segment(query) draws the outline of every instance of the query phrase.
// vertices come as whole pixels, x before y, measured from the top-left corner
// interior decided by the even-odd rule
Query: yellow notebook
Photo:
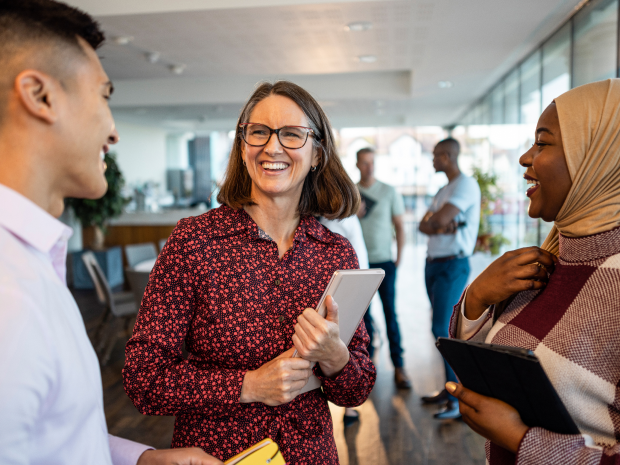
[[[236,464],[241,465],[286,465],[285,461],[279,449],[279,447],[274,441],[269,438],[267,438],[226,461],[225,464],[230,465]]]

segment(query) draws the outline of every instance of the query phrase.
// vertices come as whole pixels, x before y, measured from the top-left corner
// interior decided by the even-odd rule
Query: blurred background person
[[[357,151],[357,164],[361,177],[358,187],[362,200],[358,213],[368,254],[369,268],[382,268],[385,272],[385,277],[378,290],[385,318],[391,358],[395,368],[394,376],[397,387],[403,389],[411,389],[411,382],[404,368],[403,351],[396,310],[396,273],[405,243],[405,233],[403,221],[404,205],[402,197],[394,188],[376,179],[374,175],[375,151],[369,147]],[[372,359],[374,352],[373,339],[374,333],[372,316],[369,309],[365,315],[364,320],[371,342],[368,350]],[[392,256],[392,244],[395,231],[397,249],[395,262]]]
[[[458,301],[466,285],[470,272],[469,256],[473,253],[477,238],[480,221],[480,209],[481,195],[477,180],[463,174],[459,169],[458,160],[460,145],[455,139],[449,138],[441,141],[435,146],[433,153],[433,165],[436,171],[445,173],[449,182],[436,193],[428,211],[420,223],[419,230],[429,236],[425,274],[426,287],[432,309],[432,332],[435,338],[448,337],[450,320],[453,307]],[[454,419],[460,417],[458,401],[444,389],[439,392],[421,397],[424,403],[446,403],[444,407],[433,416],[438,419]],[[456,375],[444,359],[446,381],[456,381]]]

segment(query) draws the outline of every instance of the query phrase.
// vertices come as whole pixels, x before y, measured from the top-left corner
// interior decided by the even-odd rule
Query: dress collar
[[[559,242],[560,258],[566,262],[585,262],[592,261],[604,258],[620,253],[620,227],[605,232],[589,236],[575,237],[569,237],[559,234]]]
[[[221,213],[221,221],[217,220],[212,223],[213,233],[220,237],[230,237],[244,232],[250,237],[261,239],[258,226],[250,216],[244,209],[234,209],[223,205],[218,208]],[[295,232],[294,239],[295,242],[304,242],[310,237],[325,243],[334,243],[334,236],[312,216],[305,215],[300,218],[300,223]],[[227,216],[232,217],[232,221],[227,221],[223,219]]]
[[[65,225],[33,202],[17,192],[5,186],[0,183],[0,225],[22,241],[44,253],[49,254],[59,241],[66,241],[72,236],[72,229]]]

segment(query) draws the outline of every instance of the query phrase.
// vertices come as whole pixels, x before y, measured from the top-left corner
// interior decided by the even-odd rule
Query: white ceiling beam
[[[256,85],[262,81],[290,80],[303,87],[319,100],[387,99],[408,98],[411,94],[411,70],[402,71],[354,73],[323,75],[267,76],[223,76],[199,78],[191,78],[173,77],[165,79],[127,80],[114,81],[115,92],[110,106],[118,108],[141,106],[217,104],[244,102],[248,99]]]
[[[68,0],[67,3],[83,10],[94,16],[104,17],[109,16],[177,12],[248,8],[316,4],[324,4],[326,0],[177,0],[173,1],[167,0],[104,0]],[[393,0],[331,0],[329,4],[378,1],[395,1]]]

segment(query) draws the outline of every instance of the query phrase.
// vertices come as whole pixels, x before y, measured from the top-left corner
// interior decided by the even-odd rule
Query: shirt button
[[[281,282],[280,279],[276,279],[274,282],[275,285],[278,286],[282,283]]]
[[[278,320],[281,324],[284,320],[284,316],[279,316],[278,319]]]

